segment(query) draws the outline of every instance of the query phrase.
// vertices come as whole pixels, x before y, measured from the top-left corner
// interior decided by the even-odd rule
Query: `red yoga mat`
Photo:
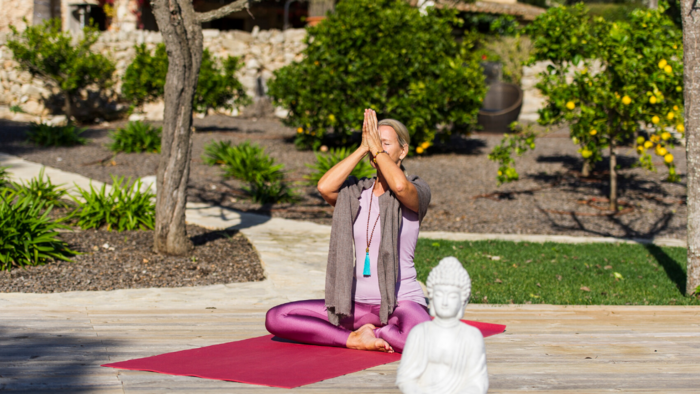
[[[101,366],[130,370],[149,371],[182,376],[193,376],[209,379],[230,381],[284,388],[293,388],[340,376],[400,360],[401,355],[397,353],[390,354],[378,352],[360,351],[343,348],[308,345],[291,342],[268,335],[255,338],[200,348],[169,353],[155,356],[107,364]],[[464,322],[479,329],[485,337],[505,332],[505,325],[477,322],[464,320]]]

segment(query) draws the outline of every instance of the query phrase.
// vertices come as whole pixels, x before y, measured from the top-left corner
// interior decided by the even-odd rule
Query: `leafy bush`
[[[57,238],[57,230],[68,227],[48,218],[50,207],[44,211],[44,201],[36,201],[32,196],[22,196],[15,202],[9,194],[9,190],[0,191],[0,271],[8,271],[15,267],[42,264],[51,259],[70,261],[69,256],[78,253],[69,249],[66,243]]]
[[[532,49],[532,44],[530,39],[526,36],[519,36],[504,36],[488,40],[484,46],[486,51],[495,56],[494,60],[500,61],[502,65],[503,81],[520,85],[523,74],[523,65],[527,63],[531,55]]]
[[[242,85],[234,75],[243,66],[239,58],[230,56],[219,63],[207,49],[203,49],[202,60],[194,102],[194,110],[200,112],[205,112],[210,108],[236,108],[247,105],[252,102],[245,92]],[[125,72],[122,88],[122,95],[136,106],[155,100],[163,96],[166,76],[169,62],[164,44],[158,44],[153,55],[143,44],[136,47],[136,56]]]
[[[205,163],[211,165],[218,164],[222,165],[226,177],[232,177],[249,182],[256,182],[260,185],[266,182],[274,182],[282,179],[283,175],[282,169],[284,165],[278,164],[264,152],[264,148],[259,147],[257,144],[251,145],[249,141],[245,141],[237,146],[233,146],[230,141],[221,141],[219,142],[213,142],[204,147],[205,152],[202,158]]]
[[[270,182],[260,181],[252,181],[249,187],[244,187],[244,189],[251,197],[255,202],[263,204],[271,204],[283,202],[297,202],[299,198],[288,186],[285,182],[279,180]]]
[[[635,140],[641,166],[655,172],[649,151],[652,147],[657,156],[661,157],[668,168],[668,181],[679,180],[672,155],[666,147],[673,147],[673,132],[683,133],[683,56],[682,33],[664,12],[666,5],[662,2],[657,10],[638,9],[629,14],[627,22],[608,22],[601,18],[591,18],[584,5],[552,8],[538,17],[525,31],[535,38],[532,61],[548,61],[552,63],[540,76],[539,82],[536,86],[548,100],[545,107],[539,110],[539,124],[546,125],[569,123],[572,142],[580,147],[579,152],[587,164],[602,160],[602,150],[608,148],[610,160],[610,209],[617,210],[616,168],[617,147]],[[499,174],[511,174],[505,181],[517,179],[517,173],[504,152],[496,158],[500,163]],[[526,148],[535,144],[512,144],[505,140],[494,151],[506,146]],[[526,139],[534,137],[531,133],[524,133],[519,137]]]
[[[9,184],[9,174],[7,170],[10,167],[4,166],[0,166],[0,189],[5,187],[5,186]]]
[[[277,70],[268,90],[276,104],[289,108],[290,114],[284,123],[299,128],[295,144],[302,148],[318,148],[328,130],[332,130],[339,142],[346,143],[351,132],[361,130],[364,108],[371,108],[377,111],[380,118],[389,117],[399,119],[407,125],[416,146],[433,142],[438,124],[456,125],[443,131],[445,136],[474,123],[485,92],[482,70],[470,52],[472,40],[468,35],[459,44],[452,36],[453,26],[462,24],[454,10],[429,7],[425,16],[421,15],[420,10],[403,0],[346,0],[338,3],[335,11],[321,24],[309,28],[303,60]]]
[[[121,89],[123,97],[135,106],[139,106],[146,102],[154,101],[163,96],[165,82],[168,66],[168,60],[165,45],[161,44],[156,47],[154,56],[153,56],[144,43],[135,47],[136,54],[131,64],[128,66],[122,79],[122,85]]]
[[[31,200],[36,201],[40,201],[48,207],[59,206],[63,207],[67,206],[66,202],[61,199],[67,195],[67,191],[59,186],[53,184],[48,176],[44,178],[44,167],[42,167],[38,176],[32,179],[27,183],[22,182],[20,183],[12,182],[8,197],[13,199],[27,197]]]
[[[341,161],[348,157],[355,149],[354,147],[347,148],[331,149],[329,153],[325,154],[317,152],[315,153],[316,159],[316,164],[306,164],[306,166],[314,170],[311,174],[304,177],[309,185],[315,186],[324,174]],[[354,176],[360,179],[364,177],[371,177],[376,171],[368,161],[362,160],[358,164],[353,170],[350,175]]]
[[[28,140],[31,142],[41,146],[68,146],[83,145],[87,143],[87,139],[80,136],[87,129],[80,129],[73,124],[62,126],[50,125],[42,123],[32,123],[27,134]]]
[[[77,217],[77,225],[84,229],[107,227],[108,232],[114,229],[118,231],[145,229],[153,229],[155,220],[155,205],[152,200],[154,195],[150,190],[150,185],[145,191],[141,191],[142,185],[141,180],[131,183],[131,177],[125,181],[123,177],[116,178],[112,175],[112,183],[110,192],[106,192],[106,185],[103,185],[98,192],[90,185],[90,192],[77,186],[80,198],[72,197],[77,207],[70,217]]]
[[[639,3],[640,4],[632,3],[622,4],[600,3],[594,3],[586,5],[590,10],[590,14],[593,16],[599,16],[610,22],[625,21],[629,19],[630,13],[636,9],[647,7],[645,6],[647,5]]]
[[[115,70],[115,64],[111,60],[100,54],[92,52],[91,47],[97,40],[100,33],[95,27],[86,27],[79,38],[74,40],[69,30],[62,30],[60,18],[54,18],[37,25],[30,25],[20,33],[14,26],[10,26],[12,34],[7,43],[8,48],[12,51],[14,59],[19,63],[19,69],[27,71],[37,78],[49,85],[59,89],[65,100],[65,112],[69,119],[74,119],[74,99],[80,91],[90,85],[97,84],[102,90],[112,85],[112,76]]]
[[[109,149],[115,152],[135,153],[144,152],[160,152],[161,144],[161,137],[162,127],[156,127],[150,124],[144,123],[140,121],[130,122],[125,128],[120,128],[110,134],[113,143],[109,144]]]

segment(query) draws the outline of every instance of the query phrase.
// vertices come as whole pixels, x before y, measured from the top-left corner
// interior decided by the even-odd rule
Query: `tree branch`
[[[224,17],[231,13],[236,12],[249,7],[250,0],[237,0],[229,4],[214,10],[202,13],[196,13],[198,22],[203,23],[207,22]]]

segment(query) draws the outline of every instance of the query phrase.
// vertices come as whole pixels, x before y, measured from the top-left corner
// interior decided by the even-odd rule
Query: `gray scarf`
[[[345,182],[340,190],[333,215],[327,269],[325,291],[325,304],[330,322],[337,326],[342,318],[351,315],[353,298],[352,290],[353,286],[355,257],[354,248],[353,225],[356,219],[360,205],[359,201],[362,191],[373,186],[375,178],[358,180],[352,175]],[[399,263],[397,249],[399,232],[402,220],[401,204],[391,190],[387,190],[379,199],[381,235],[377,273],[381,298],[380,319],[382,324],[386,324],[396,305],[396,283],[398,279]],[[431,196],[429,186],[417,176],[409,176],[408,179],[418,190],[419,205],[418,219],[420,224],[427,212]]]

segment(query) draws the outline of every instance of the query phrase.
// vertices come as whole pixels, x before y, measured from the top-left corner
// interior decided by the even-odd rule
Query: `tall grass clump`
[[[316,164],[306,164],[306,166],[314,170],[310,175],[304,176],[304,178],[309,185],[313,186],[317,185],[319,181],[327,171],[346,158],[356,149],[353,147],[347,148],[331,149],[329,153],[325,154],[318,152],[315,153],[316,159]],[[375,174],[375,170],[368,161],[362,160],[358,164],[353,170],[350,175],[354,176],[360,179],[364,177],[370,177]]]
[[[26,183],[24,182],[19,183],[11,181],[8,196],[13,199],[16,198],[28,197],[34,201],[41,201],[47,208],[57,206],[62,207],[66,207],[67,203],[62,199],[67,195],[67,191],[59,185],[53,184],[48,176],[44,176],[45,167],[42,167],[38,176],[31,179]]]
[[[69,249],[66,243],[57,238],[57,230],[68,227],[49,218],[50,206],[45,210],[45,203],[30,196],[21,196],[15,200],[9,195],[10,191],[6,189],[0,192],[0,271],[9,271],[15,267],[40,265],[51,259],[70,261],[69,257],[78,253]]]
[[[43,123],[32,123],[27,134],[28,141],[41,146],[69,146],[84,145],[87,143],[87,139],[80,136],[86,129],[80,129],[72,124],[62,126],[50,125]]]
[[[127,126],[123,128],[119,128],[110,134],[112,141],[108,146],[111,151],[118,152],[130,153],[151,152],[160,152],[162,127],[156,127],[150,124],[144,123],[140,121],[129,122]]]
[[[98,192],[91,184],[89,191],[78,187],[79,198],[73,197],[77,207],[70,217],[77,218],[77,225],[84,229],[98,228],[105,227],[109,232],[113,229],[120,231],[153,229],[155,220],[155,204],[153,200],[154,195],[150,190],[150,186],[142,191],[142,184],[140,180],[132,183],[130,177],[125,181],[123,177],[116,178],[112,175],[112,183],[110,191],[106,190],[107,185],[103,185]]]
[[[245,181],[258,183],[267,182],[273,182],[281,180],[284,175],[282,171],[284,165],[275,163],[274,159],[270,158],[259,145],[245,141],[234,147],[230,141],[221,141],[219,142],[213,142],[205,146],[203,160],[206,164],[213,165],[220,164],[224,170],[226,177],[231,177]]]

